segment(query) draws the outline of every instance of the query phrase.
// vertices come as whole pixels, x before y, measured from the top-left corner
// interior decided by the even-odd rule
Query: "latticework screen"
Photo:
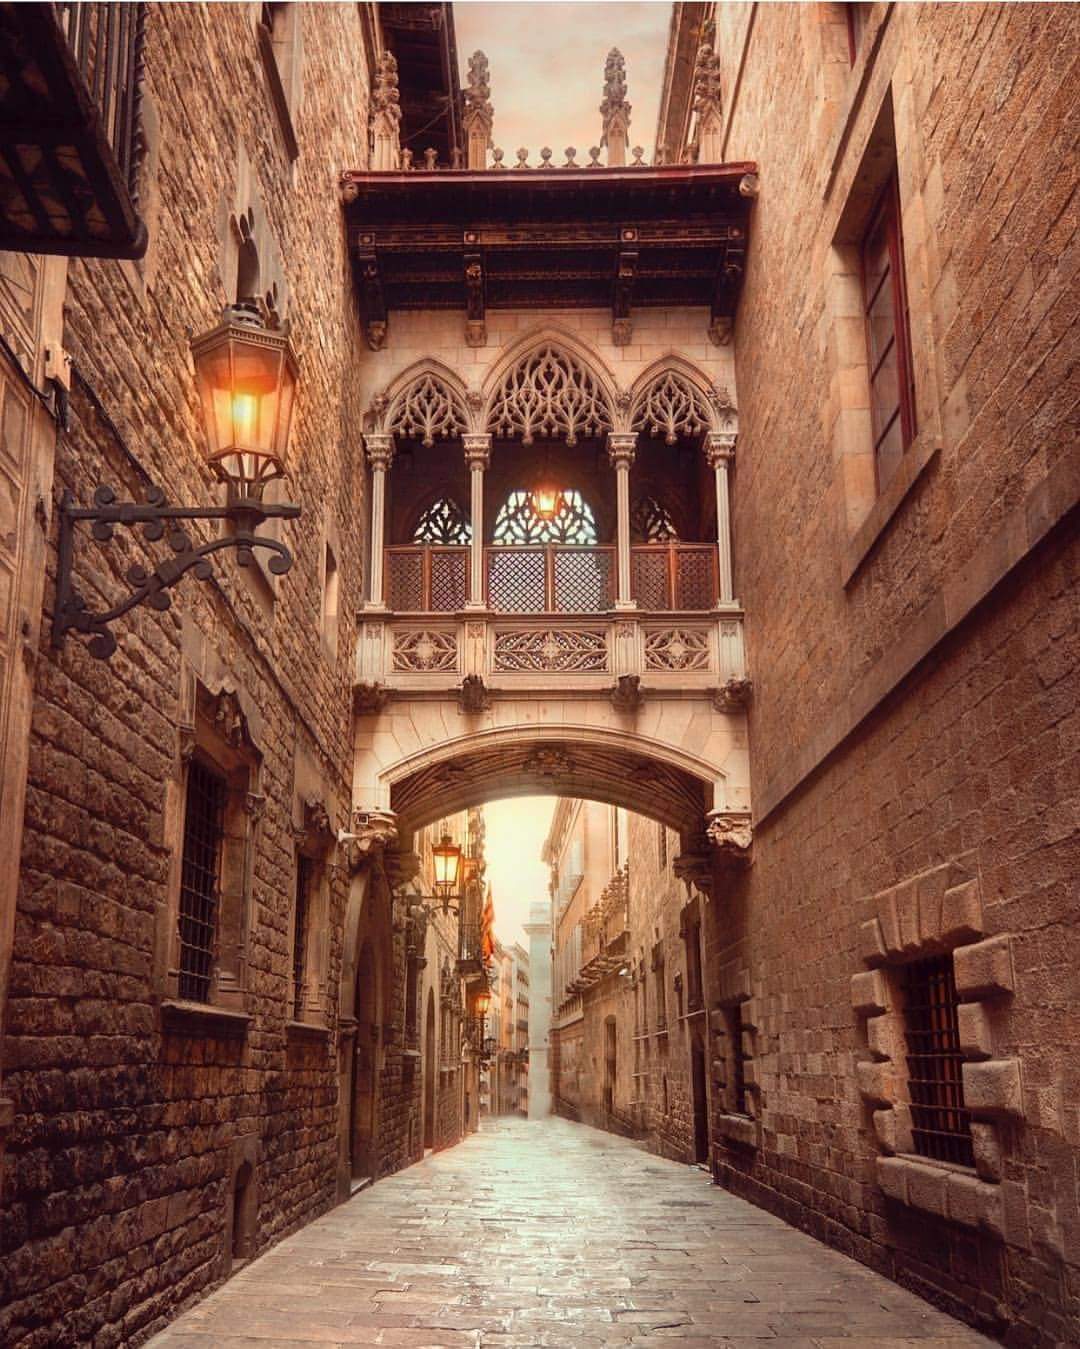
[[[487,582],[489,607],[497,612],[528,613],[544,612],[546,608],[547,574],[545,548],[492,548],[487,551]]]
[[[558,612],[602,612],[611,608],[614,600],[614,583],[615,556],[610,550],[594,548],[558,548],[552,555],[554,608]]]
[[[424,607],[424,576],[423,553],[420,548],[388,552],[386,558],[386,599],[389,609],[398,612],[413,612],[422,611]]]
[[[672,552],[675,566],[675,605],[677,609],[694,610],[705,610],[713,607],[717,599],[716,570],[716,550],[710,546],[694,548],[683,545]]]
[[[468,553],[464,550],[437,550],[430,554],[430,609],[437,612],[455,611],[461,609],[468,599]]]
[[[634,548],[631,554],[631,582],[632,596],[640,608],[648,611],[665,610],[670,607],[669,556],[667,549]]]

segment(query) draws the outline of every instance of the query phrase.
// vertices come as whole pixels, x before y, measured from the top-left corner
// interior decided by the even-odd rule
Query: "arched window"
[[[631,518],[631,535],[634,542],[647,543],[676,541],[679,537],[679,532],[668,508],[654,497],[650,495],[637,499]]]
[[[464,545],[470,543],[472,536],[471,524],[455,500],[444,497],[431,503],[420,515],[413,533],[413,542],[446,545]]]
[[[531,491],[518,489],[511,492],[497,514],[493,537],[495,544],[538,544],[555,543],[588,545],[597,543],[597,528],[593,511],[578,491],[572,489],[562,493],[562,504],[552,520],[541,519],[534,510]]]

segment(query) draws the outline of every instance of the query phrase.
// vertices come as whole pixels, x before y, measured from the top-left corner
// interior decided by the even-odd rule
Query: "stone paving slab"
[[[403,1349],[605,1349],[676,1343],[683,1349],[970,1349],[993,1343],[891,1282],[711,1184],[702,1171],[656,1158],[626,1140],[559,1119],[532,1121],[495,1121],[457,1146],[384,1180],[274,1247],[152,1340],[149,1349],[301,1349],[305,1346],[381,1345]]]

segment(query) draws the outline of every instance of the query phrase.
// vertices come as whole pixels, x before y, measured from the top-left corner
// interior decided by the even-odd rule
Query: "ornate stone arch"
[[[630,391],[627,429],[662,438],[669,445],[675,444],[680,436],[699,436],[724,429],[727,413],[734,414],[734,408],[726,390],[709,382],[702,372],[685,359],[672,353],[654,362],[640,374]]]
[[[397,376],[384,392],[375,396],[370,409],[376,431],[390,433],[402,439],[417,440],[427,448],[436,442],[460,438],[473,430],[467,390],[461,380],[450,368],[435,360],[427,359],[410,367]]]
[[[493,366],[484,386],[482,429],[497,437],[518,438],[527,446],[538,436],[562,439],[573,446],[582,435],[601,435],[616,429],[618,397],[614,379],[597,356],[572,335],[554,327],[526,335],[506,351]]]

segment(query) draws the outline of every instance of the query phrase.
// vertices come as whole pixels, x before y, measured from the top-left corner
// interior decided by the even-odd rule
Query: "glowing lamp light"
[[[491,996],[489,992],[481,992],[476,997],[474,1006],[475,1006],[476,1015],[480,1018],[486,1017],[490,1006]]]
[[[433,856],[436,893],[441,897],[446,898],[456,890],[462,854],[461,847],[453,842],[449,834],[444,833],[439,844],[433,847]]]
[[[267,329],[254,306],[240,304],[227,308],[219,326],[192,341],[192,351],[208,444],[208,460],[218,476],[232,484],[241,497],[259,499],[266,482],[284,475],[297,383],[297,362],[286,333]]]
[[[561,509],[563,502],[562,492],[557,488],[547,483],[535,486],[531,494],[531,502],[534,513],[542,521],[549,522],[555,519]]]

